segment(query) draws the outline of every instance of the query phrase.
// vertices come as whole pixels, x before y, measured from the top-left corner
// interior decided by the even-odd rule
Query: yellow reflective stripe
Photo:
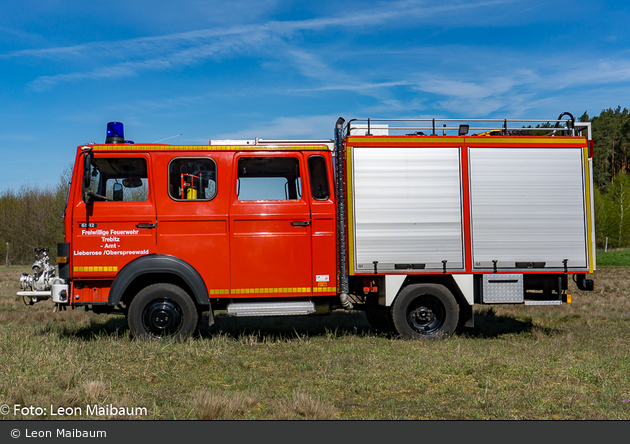
[[[314,289],[313,287],[313,292],[319,293],[328,292],[335,292],[336,294],[337,288],[335,287],[315,287]]]
[[[586,205],[587,235],[587,241],[588,261],[589,273],[593,273],[594,271],[593,244],[594,240],[592,236],[592,220],[591,195],[592,191],[590,187],[591,182],[590,173],[588,151],[588,147],[583,148],[584,170],[585,197]]]
[[[436,143],[463,143],[464,137],[433,136],[419,136],[415,137],[403,136],[394,137],[374,136],[361,136],[359,137],[348,137],[347,142],[348,145],[355,144],[360,145],[365,144],[394,143],[402,145],[411,144],[415,144],[427,142]]]
[[[347,144],[346,155],[346,184],[347,188],[346,197],[346,203],[348,223],[347,236],[348,241],[347,252],[349,256],[349,266],[348,275],[354,275],[355,266],[354,245],[354,219],[353,190],[353,147]]]
[[[74,272],[116,272],[118,271],[118,267],[116,266],[74,266],[73,268]]]
[[[469,144],[472,143],[482,143],[487,145],[508,144],[515,144],[540,145],[542,146],[547,145],[556,145],[560,144],[565,145],[580,146],[584,146],[586,142],[584,138],[573,138],[549,137],[505,137],[483,136],[474,138],[470,137],[465,137],[465,143]]]
[[[336,292],[338,288],[334,287],[264,287],[262,288],[236,288],[229,291],[230,294],[267,294],[271,293],[288,294],[319,292]],[[209,290],[210,294],[227,294],[227,290]],[[218,293],[224,291],[226,293]]]
[[[481,143],[489,145],[504,144],[553,145],[562,144],[567,145],[584,146],[586,139],[578,137],[574,138],[552,137],[520,137],[516,136],[508,137],[486,136],[464,136],[460,137],[438,136],[394,137],[372,136],[362,136],[360,137],[348,137],[347,142],[348,145],[363,145],[368,144],[372,145],[382,143],[402,145],[417,145],[422,144],[428,146],[447,143],[452,144],[476,144]]]

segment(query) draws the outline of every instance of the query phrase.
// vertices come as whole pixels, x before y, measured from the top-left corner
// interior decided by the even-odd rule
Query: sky
[[[104,143],[107,121],[124,122],[126,139],[141,143],[207,144],[210,139],[332,139],[337,118],[493,118],[553,120],[563,113],[598,115],[604,109],[630,106],[630,3],[624,1],[575,0],[568,2],[528,0],[354,1],[210,0],[111,0],[106,2],[79,0],[3,0],[0,10],[0,99],[2,103],[0,134],[0,192],[25,186],[54,187],[73,160],[77,146],[91,142]]]

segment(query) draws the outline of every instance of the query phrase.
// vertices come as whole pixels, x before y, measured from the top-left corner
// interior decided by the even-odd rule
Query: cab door
[[[153,190],[150,186],[150,155],[146,153],[97,153],[92,158],[90,186],[83,192],[83,199],[79,198],[73,212],[72,231],[72,270],[74,279],[112,278],[129,262],[139,256],[156,253],[156,215]]]
[[[332,181],[333,175],[331,154],[327,151],[309,153],[306,161],[310,186],[309,192],[310,196],[312,245],[312,282],[314,296],[328,296],[336,294],[337,258],[336,233],[336,208],[332,191],[334,190]]]
[[[231,297],[241,297],[312,296],[311,214],[309,200],[305,197],[304,158],[300,152],[285,153],[237,153],[234,160],[235,180],[230,211],[230,241]]]

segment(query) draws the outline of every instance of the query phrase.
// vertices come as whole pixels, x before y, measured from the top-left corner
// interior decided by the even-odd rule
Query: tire
[[[392,308],[393,322],[397,332],[404,338],[413,339],[443,339],[449,337],[457,328],[459,316],[459,307],[456,300],[450,291],[442,285],[436,284],[414,284],[404,288],[397,297]]]
[[[128,314],[128,323],[132,337],[140,339],[168,339],[181,340],[191,335],[196,328],[199,314],[193,301],[183,289],[173,284],[159,283],[145,287],[137,294],[130,304]]]

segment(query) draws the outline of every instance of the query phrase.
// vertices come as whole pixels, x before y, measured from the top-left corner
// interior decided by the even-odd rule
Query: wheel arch
[[[150,255],[137,258],[126,265],[117,275],[110,289],[107,305],[116,306],[122,301],[127,305],[133,297],[140,289],[157,282],[169,283],[179,286],[192,296],[195,303],[200,306],[205,307],[209,306],[210,302],[207,288],[203,279],[196,269],[182,259],[167,255]]]
[[[396,295],[392,301],[392,306],[400,293],[406,286],[414,284],[435,284],[444,286],[451,292],[460,306],[469,306],[470,304],[456,282],[451,275],[408,275],[400,286]]]
[[[459,307],[460,317],[459,322],[460,326],[467,326],[472,327],[474,323],[473,306],[466,297],[464,293],[452,275],[408,275],[401,285],[392,301],[391,306],[393,306],[398,296],[403,289],[409,285],[418,284],[435,284],[444,286],[454,297]]]

